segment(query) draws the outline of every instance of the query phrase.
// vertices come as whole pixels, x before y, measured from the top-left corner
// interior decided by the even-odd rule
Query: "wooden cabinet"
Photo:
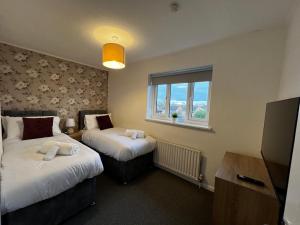
[[[227,152],[224,158],[221,166],[217,172],[215,178],[214,208],[213,217],[214,225],[278,225],[279,205],[266,168],[262,159]],[[247,183],[242,181],[237,178],[237,174],[248,176],[263,181],[265,184],[264,188],[253,184]]]
[[[75,133],[68,134],[70,137],[78,141],[81,141],[82,136],[83,132],[84,131],[81,130],[77,131],[73,132]]]

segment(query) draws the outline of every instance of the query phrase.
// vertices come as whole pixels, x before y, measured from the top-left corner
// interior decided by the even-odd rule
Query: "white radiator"
[[[198,150],[191,147],[170,143],[163,140],[157,139],[157,148],[154,155],[154,163],[160,167],[164,169],[164,168],[168,170],[191,180],[195,182],[201,182],[200,163],[201,165],[201,152]]]

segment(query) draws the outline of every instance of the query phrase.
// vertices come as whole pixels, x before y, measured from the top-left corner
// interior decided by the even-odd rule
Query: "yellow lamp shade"
[[[102,62],[105,67],[113,69],[123,69],[125,66],[125,52],[124,47],[118,44],[114,43],[106,43],[108,44],[104,44],[102,50]]]

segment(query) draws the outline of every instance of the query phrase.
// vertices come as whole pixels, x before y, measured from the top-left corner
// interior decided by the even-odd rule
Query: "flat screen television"
[[[262,143],[261,152],[274,188],[281,207],[281,213],[280,218],[282,219],[286,198],[292,156],[296,130],[298,117],[299,103],[299,97],[285,100],[268,103],[266,107],[265,119],[264,126]]]

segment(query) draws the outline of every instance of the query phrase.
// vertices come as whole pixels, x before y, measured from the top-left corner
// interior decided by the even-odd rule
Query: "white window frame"
[[[211,82],[209,82],[208,93],[207,108],[207,112],[206,117],[205,119],[201,119],[193,118],[192,116],[193,110],[194,92],[194,84],[196,83],[189,83],[189,104],[188,121],[190,121],[192,123],[203,123],[208,124],[209,122],[210,107],[211,103]]]
[[[186,105],[186,113],[184,122],[177,122],[175,123],[182,124],[191,124],[210,127],[209,126],[209,118],[211,102],[211,91],[212,83],[213,82],[209,81],[208,99],[207,106],[207,116],[205,119],[201,119],[193,118],[192,115],[193,106],[194,90],[194,83],[188,83],[188,87]],[[150,89],[151,102],[149,102],[151,112],[147,114],[151,117],[147,119],[156,119],[169,122],[173,120],[172,119],[170,113],[170,106],[171,88],[171,84],[165,84],[167,85],[166,94],[166,101],[165,110],[166,108],[165,114],[158,114],[156,113],[157,99],[157,90],[158,85],[151,85],[149,91]]]
[[[152,114],[154,118],[161,119],[169,119],[168,113],[170,109],[170,85],[167,84],[166,92],[165,107],[165,113],[163,114],[158,114],[156,108],[157,110],[157,97],[158,85],[153,85],[152,88],[152,107]]]

